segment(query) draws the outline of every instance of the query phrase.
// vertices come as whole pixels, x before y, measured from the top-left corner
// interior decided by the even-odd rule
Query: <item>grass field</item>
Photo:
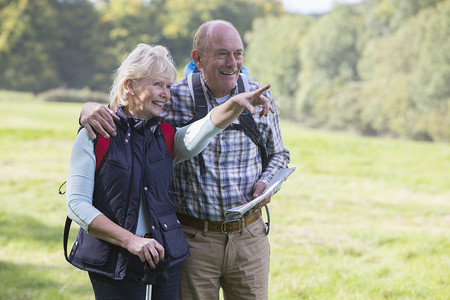
[[[288,122],[282,122],[285,143],[291,152],[291,165],[298,168],[270,203],[271,219],[271,252],[270,299],[450,299],[450,145],[386,139],[370,139],[347,134],[308,130]],[[72,144],[76,134],[80,104],[45,103],[34,101],[32,95],[0,92],[0,299],[93,299],[90,284],[86,274],[70,266],[64,259],[62,249],[62,234],[66,214],[65,197],[58,195],[58,187],[65,180]]]

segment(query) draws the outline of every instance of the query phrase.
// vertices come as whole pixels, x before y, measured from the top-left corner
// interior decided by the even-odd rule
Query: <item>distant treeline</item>
[[[0,89],[39,92],[56,88],[79,89],[84,88],[106,92],[110,86],[112,73],[126,54],[139,43],[162,44],[169,48],[180,70],[189,61],[193,35],[200,24],[209,19],[223,19],[231,21],[242,34],[246,46],[245,63],[252,79],[271,84],[281,118],[292,118],[308,126],[353,131],[368,135],[404,137],[421,140],[450,142],[450,0],[366,0],[357,5],[336,5],[330,13],[320,16],[292,15],[284,12],[280,0],[98,0],[0,0]]]

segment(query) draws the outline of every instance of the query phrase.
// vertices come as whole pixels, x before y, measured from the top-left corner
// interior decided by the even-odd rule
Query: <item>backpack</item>
[[[248,109],[245,109],[238,118],[239,120],[239,124],[232,124],[225,130],[240,130],[251,139],[253,143],[257,145],[259,149],[262,161],[262,165],[263,171],[266,167],[268,162],[267,147],[267,141],[263,139],[258,129],[255,121]],[[196,69],[191,73],[189,74],[187,78],[190,91],[195,103],[195,115],[186,125],[196,121],[207,115],[208,109],[206,99],[201,82],[201,73]],[[248,78],[241,73],[238,78],[237,84],[238,88],[238,93],[242,93],[249,90]],[[197,156],[199,160],[201,176],[206,173],[206,168],[202,153]]]
[[[94,151],[96,159],[96,172],[98,171],[102,164],[107,154],[109,145],[110,139],[106,139],[102,136],[98,135],[94,142]],[[160,126],[167,146],[172,157],[173,157],[174,138],[175,130],[168,122],[163,121],[163,122]],[[67,249],[68,239],[72,220],[67,216],[66,218],[63,237],[63,247],[65,258],[68,262]],[[66,184],[66,180],[59,188],[59,194],[64,196],[65,192],[61,191],[62,187]]]

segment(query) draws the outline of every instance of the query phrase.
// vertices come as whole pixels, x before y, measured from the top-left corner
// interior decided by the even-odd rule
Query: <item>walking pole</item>
[[[151,300],[152,296],[152,285],[156,283],[156,280],[157,276],[162,276],[167,280],[168,278],[167,269],[169,265],[169,260],[164,258],[158,263],[156,269],[152,270],[149,265],[147,261],[145,264],[144,267],[144,275],[142,279],[141,279],[146,285],[146,300]]]
[[[146,287],[146,297],[145,299],[147,300],[151,300],[152,296],[152,284],[147,284]]]
[[[150,267],[148,262],[145,262],[144,269],[144,275],[142,279],[141,279],[146,285],[146,300],[151,300],[152,296],[152,286],[156,281],[156,276],[154,272]],[[152,238],[152,233],[148,233],[143,236],[146,238]]]
[[[167,280],[168,278],[167,269],[169,266],[169,260],[164,257],[159,262],[154,270],[151,269],[149,264],[147,261],[144,265],[144,275],[142,279],[141,279],[146,285],[146,300],[151,300],[152,296],[152,285],[156,283],[156,277],[158,276],[162,276]],[[143,236],[147,238],[151,237],[150,233]]]

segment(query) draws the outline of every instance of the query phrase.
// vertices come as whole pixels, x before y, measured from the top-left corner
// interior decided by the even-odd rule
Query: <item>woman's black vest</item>
[[[95,183],[93,199],[93,205],[112,221],[135,234],[139,212],[140,198],[144,199],[146,211],[152,230],[151,235],[165,248],[165,257],[173,265],[182,261],[189,256],[189,249],[174,209],[172,193],[173,189],[173,169],[172,158],[160,128],[161,118],[153,118],[147,122],[125,117],[119,112],[120,120],[116,122],[117,136],[111,139],[105,156],[95,175]],[[125,275],[130,254],[126,249],[111,244],[91,236],[81,228],[68,259],[73,265],[81,269],[98,273],[114,279],[122,279]],[[155,132],[151,131],[152,126],[156,126]]]

